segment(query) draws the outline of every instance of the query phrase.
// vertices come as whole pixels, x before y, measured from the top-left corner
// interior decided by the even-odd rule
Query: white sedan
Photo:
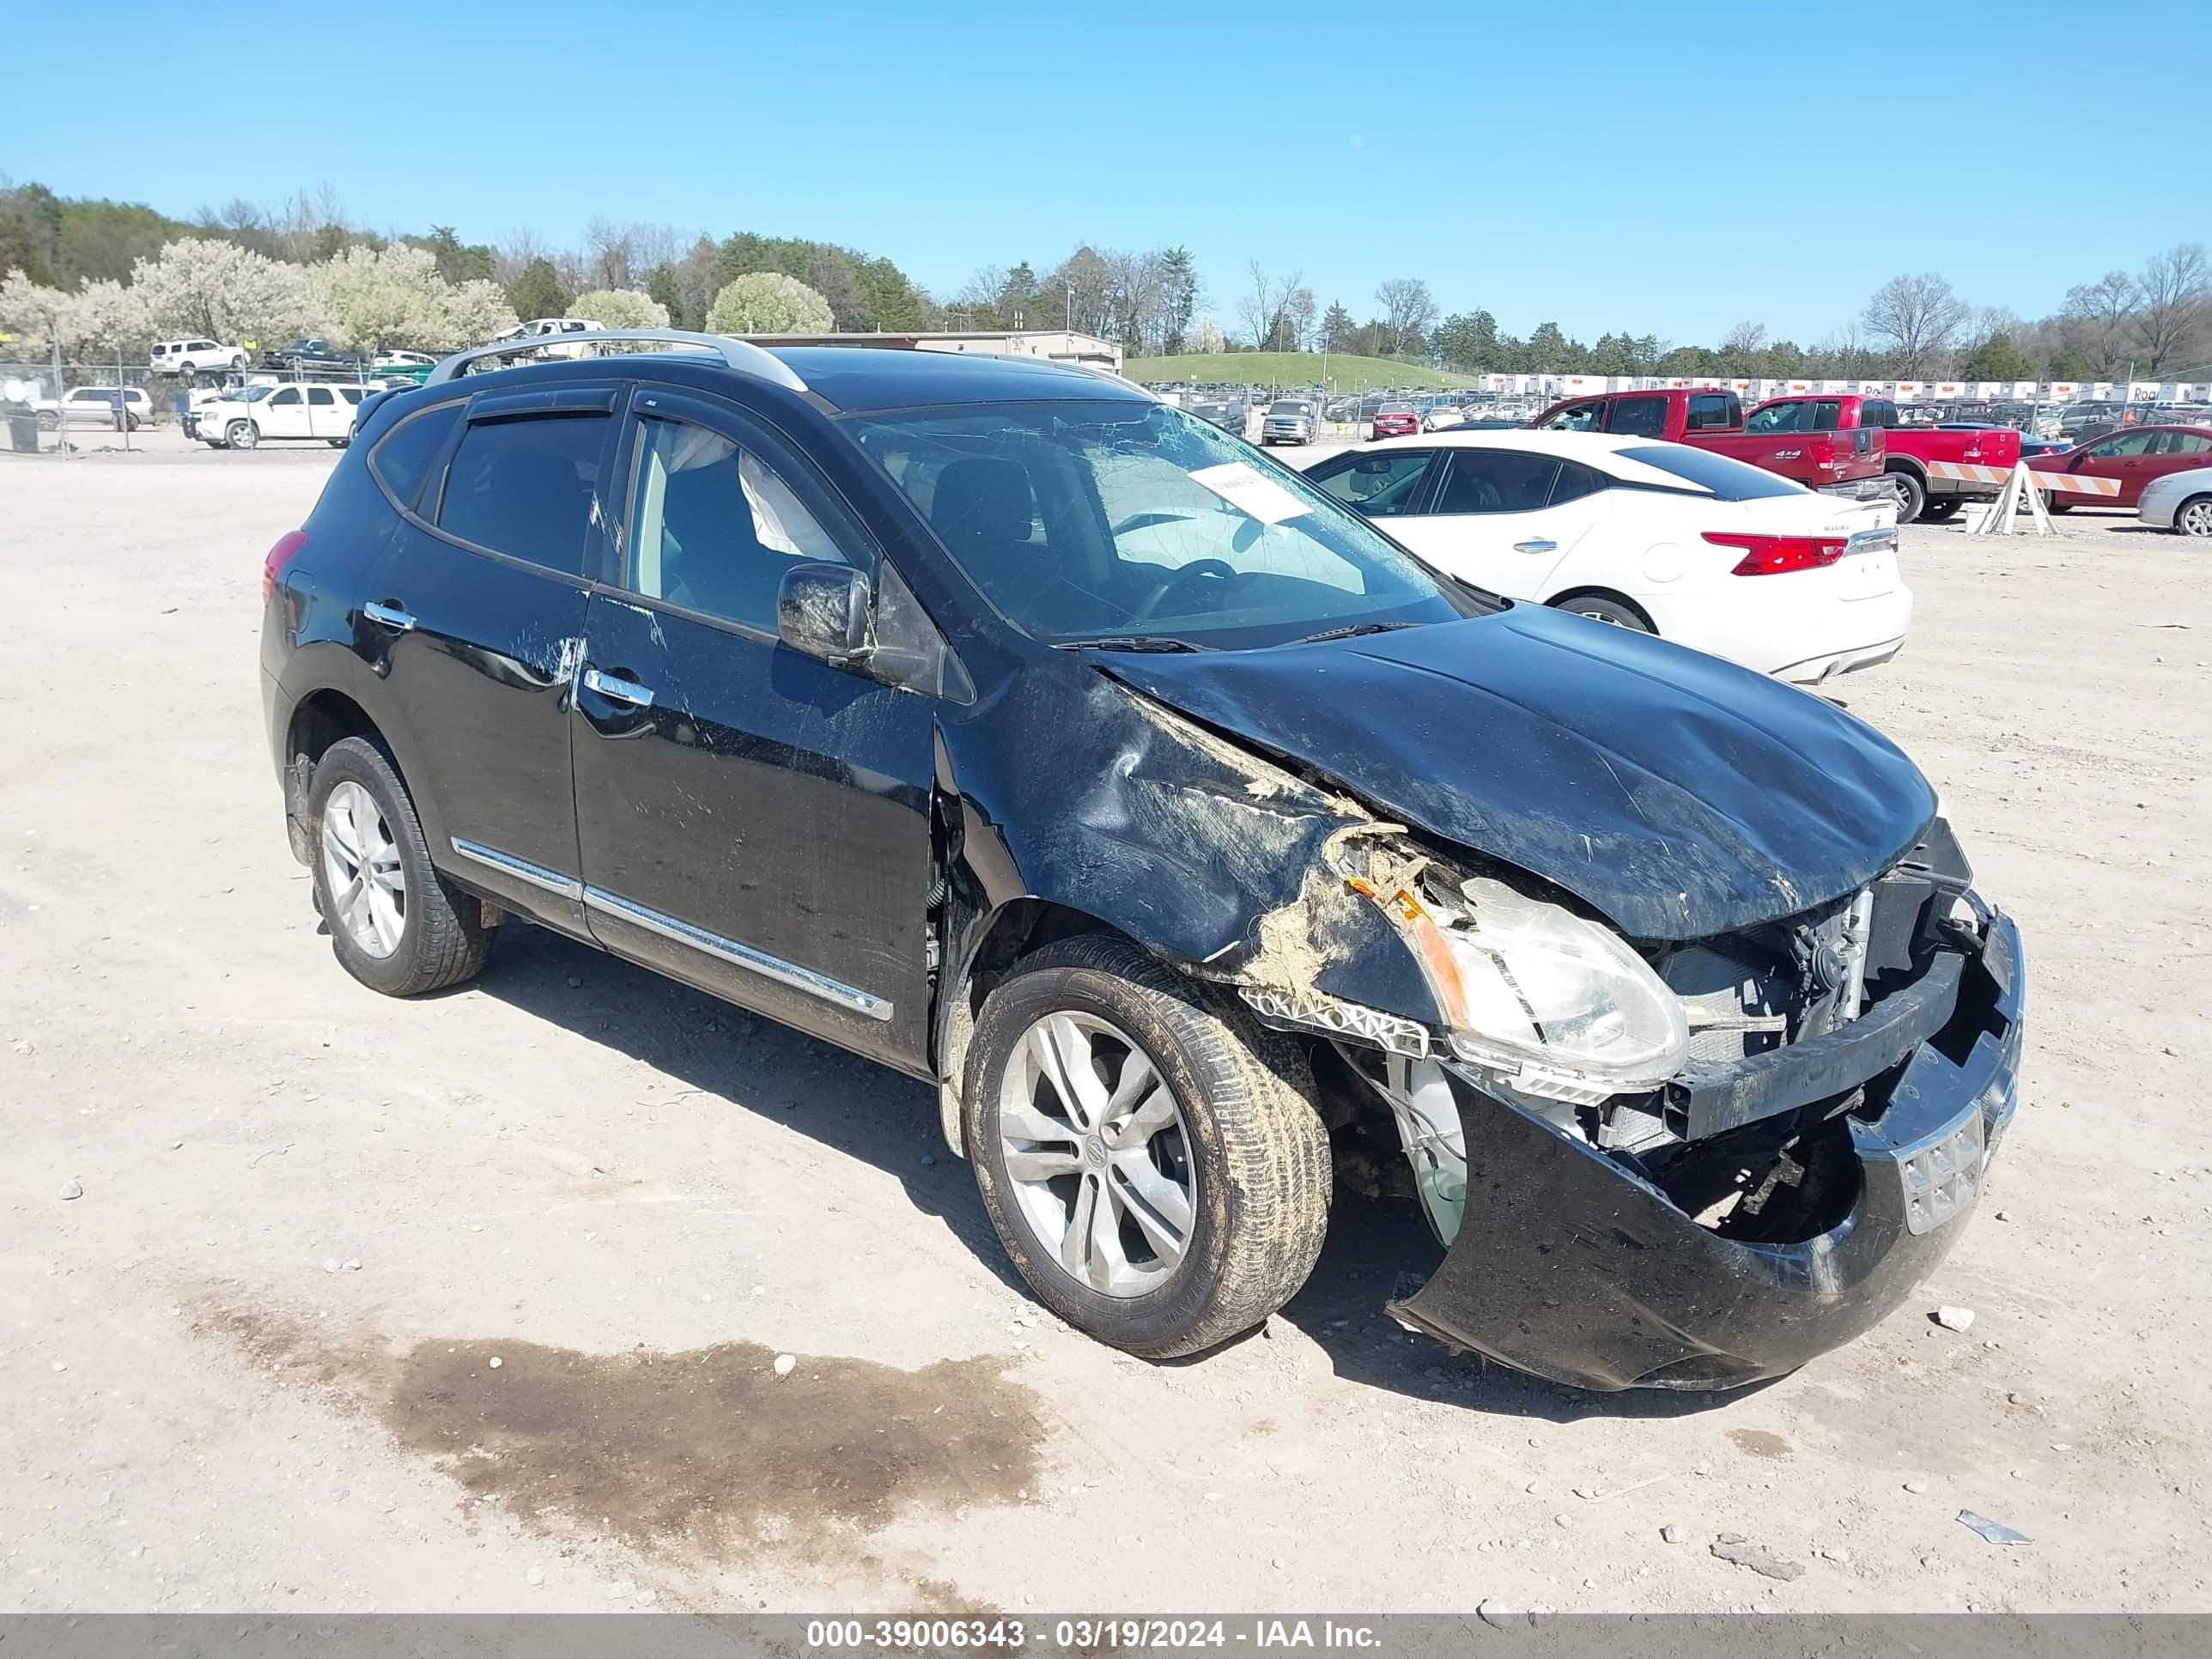
[[[1913,599],[1899,571],[1894,506],[1842,501],[1735,460],[1682,445],[1632,436],[1516,429],[1455,431],[1375,442],[1322,459],[1305,476],[1444,571],[1509,598],[1553,605],[1602,622],[1657,635],[1796,683],[1812,684],[1891,659],[1904,646]]]
[[[2212,538],[2212,468],[2199,468],[2159,476],[2142,488],[2137,514],[2142,523],[2199,538]]]

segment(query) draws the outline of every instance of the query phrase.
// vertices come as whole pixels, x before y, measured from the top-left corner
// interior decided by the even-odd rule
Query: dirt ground
[[[2076,515],[2061,539],[1971,543],[1950,529],[1905,534],[1920,611],[1905,656],[1836,690],[1905,744],[1938,785],[1989,896],[2020,919],[2032,972],[2024,1101],[1981,1213],[1925,1295],[1865,1340],[1741,1396],[1581,1396],[1447,1354],[1380,1312],[1395,1278],[1436,1256],[1412,1213],[1345,1200],[1311,1285],[1262,1334],[1175,1366],[1139,1364],[1058,1328],[1012,1279],[923,1088],[574,945],[515,927],[477,985],[418,1003],[376,998],[338,969],[286,848],[255,684],[260,556],[309,507],[333,459],[327,452],[197,453],[154,434],[154,454],[0,462],[0,1099],[9,1150],[0,1166],[0,1609],[557,1609],[1467,1610],[1483,1599],[1568,1610],[2207,1609],[2208,1294],[2212,1272],[2203,1069],[2210,1064],[2212,554],[2114,515]],[[1731,1532],[1805,1571],[1779,1582],[1709,1553]],[[2027,1547],[1994,1547],[1954,1518],[1967,1508],[2029,1533]],[[1939,1303],[1974,1310],[1963,1334],[1931,1322]]]

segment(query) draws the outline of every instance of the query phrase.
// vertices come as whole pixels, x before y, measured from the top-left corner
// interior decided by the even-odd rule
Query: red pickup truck
[[[2016,429],[1996,428],[1966,430],[1900,424],[1896,406],[1891,399],[1872,396],[1818,393],[1771,398],[1754,407],[1745,422],[1746,431],[1761,438],[1875,431],[1883,439],[1877,453],[1899,501],[1899,523],[1949,519],[1966,500],[1996,497],[2002,485],[1930,477],[1929,464],[1937,461],[2011,470],[2021,459],[2021,435]]]
[[[1893,493],[1885,472],[1883,430],[1874,426],[1821,433],[1748,430],[1739,398],[1733,392],[1707,388],[1678,388],[1621,392],[1569,399],[1551,406],[1527,424],[1534,428],[1592,431],[1664,440],[1706,449],[1781,475],[1818,491],[1857,499],[1886,500]]]

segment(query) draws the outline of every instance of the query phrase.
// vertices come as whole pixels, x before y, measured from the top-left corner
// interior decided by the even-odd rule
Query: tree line
[[[1378,285],[1369,321],[1358,324],[1339,301],[1321,309],[1301,273],[1270,274],[1255,260],[1236,303],[1236,327],[1202,349],[1331,351],[1388,357],[1462,372],[1619,375],[1722,374],[1750,378],[1954,378],[1980,380],[2098,380],[2212,378],[2212,266],[2202,245],[2184,242],[2154,256],[2137,271],[2112,270],[2096,282],[2073,286],[2053,313],[2031,321],[2002,307],[1972,307],[1938,273],[1902,274],[1884,283],[1845,325],[1810,345],[1774,337],[1754,319],[1736,324],[1714,345],[1679,343],[1625,328],[1585,343],[1546,320],[1524,337],[1504,331],[1487,309],[1444,313],[1422,279],[1391,278]]]
[[[443,348],[453,332],[498,319],[585,315],[613,326],[657,325],[793,332],[1067,328],[1114,342],[1133,356],[1241,350],[1327,351],[1378,356],[1465,372],[2097,380],[2212,377],[2212,267],[2202,246],[2186,242],[2069,290],[2057,309],[2039,319],[1966,301],[1938,273],[1901,274],[1881,285],[1856,315],[1818,341],[1802,344],[1746,319],[1711,344],[1678,343],[1624,326],[1585,343],[1547,319],[1523,337],[1504,331],[1488,309],[1444,312],[1424,279],[1396,276],[1378,284],[1363,323],[1339,300],[1322,305],[1302,273],[1250,264],[1216,307],[1187,246],[1130,251],[1084,244],[1055,264],[985,265],[955,291],[934,296],[888,258],[828,242],[741,231],[720,238],[667,225],[593,218],[574,246],[555,246],[524,229],[497,242],[465,242],[453,226],[383,234],[359,225],[328,185],[270,208],[240,199],[179,220],[142,204],[60,197],[40,184],[0,181],[0,331],[19,332],[27,309],[97,345],[167,325],[180,314],[171,281],[159,307],[133,306],[129,291],[179,243],[217,243],[229,252],[193,255],[191,282],[240,281],[277,328],[295,315],[356,343]],[[274,266],[322,273],[302,283],[270,272]],[[227,307],[211,298],[183,306],[212,317]]]

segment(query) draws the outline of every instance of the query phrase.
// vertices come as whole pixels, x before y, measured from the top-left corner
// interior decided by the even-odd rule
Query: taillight
[[[1738,575],[1757,575],[1819,568],[1835,563],[1844,556],[1847,544],[1846,538],[1706,532],[1702,538],[1710,544],[1744,550],[1744,555],[1730,573]]]
[[[307,537],[305,531],[295,529],[282,535],[272,546],[264,559],[262,584],[262,597],[264,606],[273,594],[283,568],[306,544]]]

